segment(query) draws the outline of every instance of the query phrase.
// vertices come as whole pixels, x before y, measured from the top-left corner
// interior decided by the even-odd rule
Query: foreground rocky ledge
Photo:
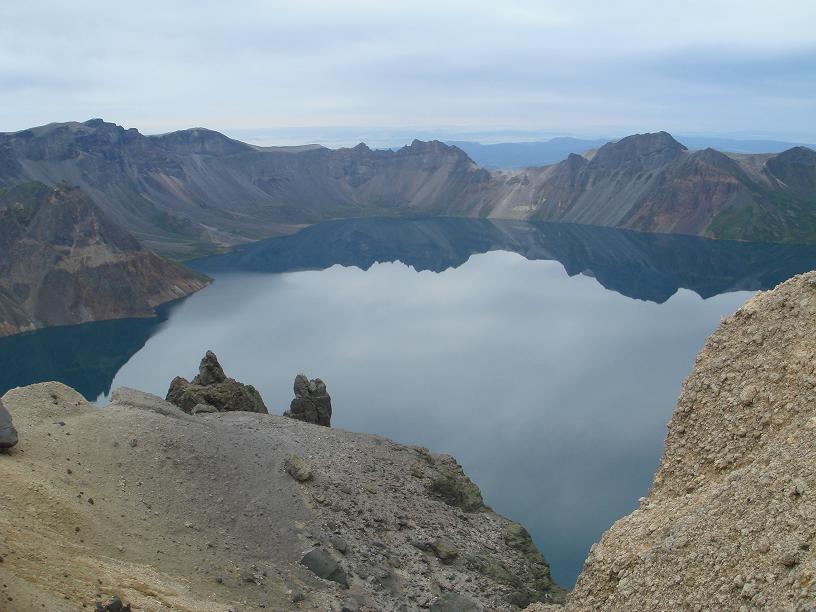
[[[757,295],[724,322],[707,341],[684,387],[669,428],[665,451],[652,488],[637,510],[616,523],[592,549],[567,607],[577,610],[668,610],[813,609],[816,604],[816,389],[816,272],[796,277],[767,293]]]
[[[451,457],[435,455],[421,448],[403,446],[383,438],[312,425],[289,418],[246,412],[225,412],[190,415],[160,398],[128,389],[115,390],[111,404],[99,411],[62,383],[45,383],[12,390],[3,397],[21,437],[18,445],[0,458],[0,609],[71,611],[119,596],[135,610],[419,610],[512,610],[536,600],[563,601],[563,590],[551,581],[548,567],[523,528],[485,508],[478,489]]]

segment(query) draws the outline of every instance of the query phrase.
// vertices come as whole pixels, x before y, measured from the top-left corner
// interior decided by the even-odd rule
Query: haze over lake
[[[293,376],[299,372],[326,380],[334,405],[333,427],[373,433],[454,455],[480,487],[489,506],[528,527],[561,585],[572,586],[591,543],[615,520],[631,510],[646,493],[659,459],[666,428],[682,382],[706,336],[757,289],[766,288],[816,263],[816,248],[752,245],[574,227],[443,219],[414,221],[374,220],[322,224],[290,237],[264,241],[195,265],[216,279],[210,287],[163,310],[161,318],[117,321],[46,330],[0,340],[0,390],[40,380],[59,379],[94,399],[104,399],[112,387],[129,386],[164,396],[174,375],[190,378],[206,349],[215,350],[228,375],[257,386],[271,412],[280,414],[290,405]]]

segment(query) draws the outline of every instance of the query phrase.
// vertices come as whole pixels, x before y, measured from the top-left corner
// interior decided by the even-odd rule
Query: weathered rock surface
[[[18,443],[18,435],[12,421],[12,417],[1,401],[0,402],[0,451],[13,447]]]
[[[226,376],[213,351],[207,351],[199,366],[199,372],[191,382],[182,377],[173,378],[165,400],[183,409],[185,413],[196,414],[215,411],[238,411],[267,413],[268,411],[258,391],[251,385],[244,384]]]
[[[770,292],[758,294],[724,322],[706,342],[684,387],[669,426],[665,450],[651,490],[636,511],[619,521],[594,545],[567,607],[576,610],[663,610],[812,609],[816,604],[816,320],[816,271],[793,278]]]
[[[155,306],[186,296],[206,286],[207,279],[142,247],[131,235],[121,229],[80,190],[64,185],[53,188],[40,183],[29,183],[5,190],[0,187],[0,337],[49,326],[69,325],[91,321],[155,315]]]
[[[332,411],[331,399],[326,389],[325,383],[319,378],[310,380],[304,374],[297,374],[294,383],[294,392],[295,396],[290,405],[290,409],[283,414],[286,416],[309,423],[330,427]]]
[[[74,611],[117,596],[136,610],[170,609],[213,612],[271,610],[426,610],[515,610],[522,601],[563,601],[563,590],[549,580],[547,566],[506,535],[513,523],[483,507],[470,513],[435,496],[428,486],[439,470],[456,473],[460,484],[468,479],[452,459],[375,436],[322,428],[280,416],[237,411],[191,416],[158,397],[125,388],[113,392],[111,405],[97,410],[71,389],[57,383],[44,383],[11,390],[3,397],[21,434],[17,450],[0,458],[0,585],[20,610]],[[299,482],[286,473],[287,459],[296,454],[313,467],[311,479]],[[313,549],[309,562],[313,569],[301,563]]]
[[[555,165],[496,173],[477,166],[461,149],[438,142],[415,141],[397,151],[371,149],[365,145],[333,150],[317,146],[289,147],[256,147],[201,128],[151,136],[98,120],[52,124],[0,135],[0,186],[35,180],[77,182],[114,221],[157,252],[184,259],[262,237],[289,233],[318,221],[354,217],[458,216],[549,220],[635,229],[639,231],[680,233],[760,241],[816,242],[816,215],[812,206],[816,169],[816,152],[802,146],[775,155],[736,155],[713,150],[689,151],[665,132],[634,135],[602,145],[594,155],[571,155]]]

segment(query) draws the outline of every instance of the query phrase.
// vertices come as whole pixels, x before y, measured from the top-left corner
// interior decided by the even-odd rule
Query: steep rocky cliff
[[[252,239],[289,232],[306,225],[334,217],[399,216],[422,214],[465,214],[476,206],[472,201],[492,185],[489,173],[477,167],[461,150],[438,142],[416,142],[397,151],[372,150],[362,144],[350,149],[331,150],[318,146],[257,148],[209,130],[195,129],[150,137],[100,120],[55,124],[0,136],[0,186],[33,179],[51,184],[64,180],[82,187],[113,221],[159,252],[185,258]]]
[[[711,237],[773,242],[814,242],[816,234],[816,152],[801,146],[777,155],[728,155],[712,149],[690,152],[666,132],[631,136],[603,146],[589,160],[575,155],[547,170],[536,179],[540,186],[534,196],[532,218],[619,227],[649,232],[689,234]]]
[[[366,145],[334,150],[314,145],[298,147],[255,147],[201,127],[152,137],[97,119],[91,121],[54,124],[0,135],[0,187],[32,179],[53,185],[63,180],[79,186],[117,223],[147,246],[174,257],[189,258],[255,239],[288,233],[323,220],[358,217],[461,216],[545,220],[627,228],[641,231],[689,234],[759,241],[816,242],[816,153],[801,146],[777,155],[729,155],[710,149],[691,152],[665,132],[636,135],[603,146],[593,155],[572,155],[556,165],[506,172],[490,172],[476,165],[461,149],[438,142],[415,142],[396,151],[369,149]]]
[[[97,320],[153,315],[155,306],[187,295],[206,285],[204,278],[143,248],[132,236],[115,225],[78,189],[65,186],[49,187],[39,183],[28,183],[0,192],[0,336],[48,326],[73,324]]]
[[[770,292],[758,294],[724,322],[706,342],[684,387],[669,426],[665,451],[651,490],[634,513],[616,522],[591,551],[567,607],[576,610],[663,610],[812,609],[816,602],[816,447],[813,442],[816,422],[816,271],[793,278]]]

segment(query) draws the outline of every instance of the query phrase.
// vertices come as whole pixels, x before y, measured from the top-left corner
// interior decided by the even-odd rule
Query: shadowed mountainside
[[[570,224],[476,219],[437,218],[408,220],[392,219],[367,219],[327,222],[303,230],[299,233],[240,246],[229,253],[191,262],[192,267],[206,273],[241,270],[268,273],[308,269],[324,269],[336,264],[367,269],[376,262],[400,261],[419,270],[441,271],[464,264],[471,255],[496,250],[516,252],[527,258],[560,261],[569,275],[589,274],[605,287],[629,297],[663,303],[680,288],[689,288],[705,298],[729,291],[767,289],[794,275],[816,267],[816,247],[805,245],[756,244],[742,242],[709,240],[697,237],[654,234]]]
[[[53,188],[37,183],[28,183],[0,192],[0,336],[50,326],[69,325],[88,321],[153,315],[155,306],[185,296],[204,287],[208,282],[198,275],[145,249],[130,235],[115,224],[78,189],[64,186]]]
[[[332,150],[318,146],[257,148],[200,127],[153,137],[97,119],[85,122],[55,124],[0,135],[0,186],[34,179],[51,185],[64,181],[78,185],[117,223],[147,246],[177,258],[190,258],[256,239],[293,232],[306,225],[337,218],[451,216],[533,219],[627,228],[645,232],[674,233],[768,242],[811,242],[816,240],[816,152],[800,146],[776,155],[725,154],[711,149],[691,152],[665,132],[631,136],[603,146],[584,157],[573,154],[555,165],[508,172],[490,172],[478,166],[459,148],[438,142],[415,142],[397,151],[372,150],[363,144],[351,148]]]

